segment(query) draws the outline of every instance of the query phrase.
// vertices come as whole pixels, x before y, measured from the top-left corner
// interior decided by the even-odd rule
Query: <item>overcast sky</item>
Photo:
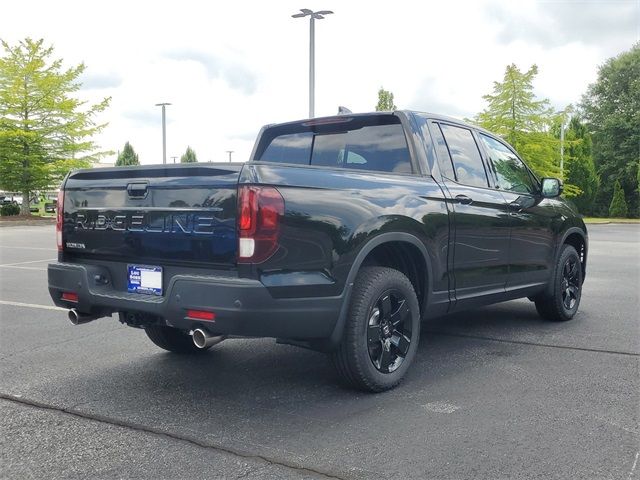
[[[596,79],[597,67],[608,58],[630,48],[640,38],[640,0],[522,1],[475,0],[471,1],[366,1],[308,0],[208,2],[204,1],[145,2],[112,0],[108,2],[33,0],[3,3],[0,19],[0,38],[13,43],[25,37],[44,38],[69,65],[83,61],[87,66],[81,96],[94,101],[111,95],[113,104],[100,120],[110,123],[97,142],[105,149],[116,151],[130,140],[144,164],[162,162],[161,117],[158,102],[172,102],[167,109],[167,157],[180,156],[188,145],[195,149],[200,161],[227,161],[226,150],[234,150],[233,161],[247,160],[261,125],[307,117],[309,20],[290,18],[299,9],[332,10],[336,13],[316,23],[316,116],[333,115],[341,104],[356,112],[374,110],[380,86],[394,93],[396,106],[460,117],[471,116],[485,107],[481,96],[491,90],[493,81],[502,79],[506,64],[515,63],[524,70],[537,63],[540,72],[535,82],[536,94],[548,98],[557,109],[578,101],[588,85]]]

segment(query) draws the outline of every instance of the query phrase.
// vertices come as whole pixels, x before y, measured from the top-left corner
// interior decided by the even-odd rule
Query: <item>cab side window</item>
[[[455,172],[456,182],[470,186],[487,187],[488,185],[487,177],[479,150],[471,131],[465,128],[445,124],[441,124],[440,126],[450,153]]]
[[[537,191],[537,187],[529,171],[520,159],[505,145],[501,142],[483,134],[479,134],[480,138],[486,149],[489,159],[489,167],[493,172],[497,180],[499,189],[519,193],[527,193],[531,194]]]

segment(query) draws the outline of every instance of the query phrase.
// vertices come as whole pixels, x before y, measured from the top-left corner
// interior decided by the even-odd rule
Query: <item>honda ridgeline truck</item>
[[[447,117],[406,111],[317,118],[263,127],[249,161],[243,164],[201,163],[78,170],[68,175],[60,190],[57,224],[58,262],[48,265],[48,287],[54,304],[69,309],[69,319],[76,325],[117,313],[121,322],[144,330],[153,344],[175,353],[199,354],[229,336],[274,337],[280,342],[328,352],[340,376],[351,385],[369,391],[383,391],[398,384],[416,356],[422,320],[526,296],[533,301],[541,317],[555,321],[571,320],[578,308],[586,269],[588,242],[586,227],[574,208],[560,197],[563,188],[559,179],[537,177],[506,142],[492,133]]]

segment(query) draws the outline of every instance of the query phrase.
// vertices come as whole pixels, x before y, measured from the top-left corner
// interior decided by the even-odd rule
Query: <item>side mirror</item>
[[[559,179],[555,178],[542,178],[541,193],[542,197],[547,198],[553,198],[558,197],[562,193],[563,189],[562,183]]]

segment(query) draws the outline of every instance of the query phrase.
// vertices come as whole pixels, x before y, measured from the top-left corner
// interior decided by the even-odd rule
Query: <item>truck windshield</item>
[[[367,170],[400,173],[412,173],[411,161],[406,138],[398,117],[390,116],[354,117],[341,118],[335,123],[320,123],[308,122],[275,126],[265,130],[256,150],[255,160],[281,163]]]

